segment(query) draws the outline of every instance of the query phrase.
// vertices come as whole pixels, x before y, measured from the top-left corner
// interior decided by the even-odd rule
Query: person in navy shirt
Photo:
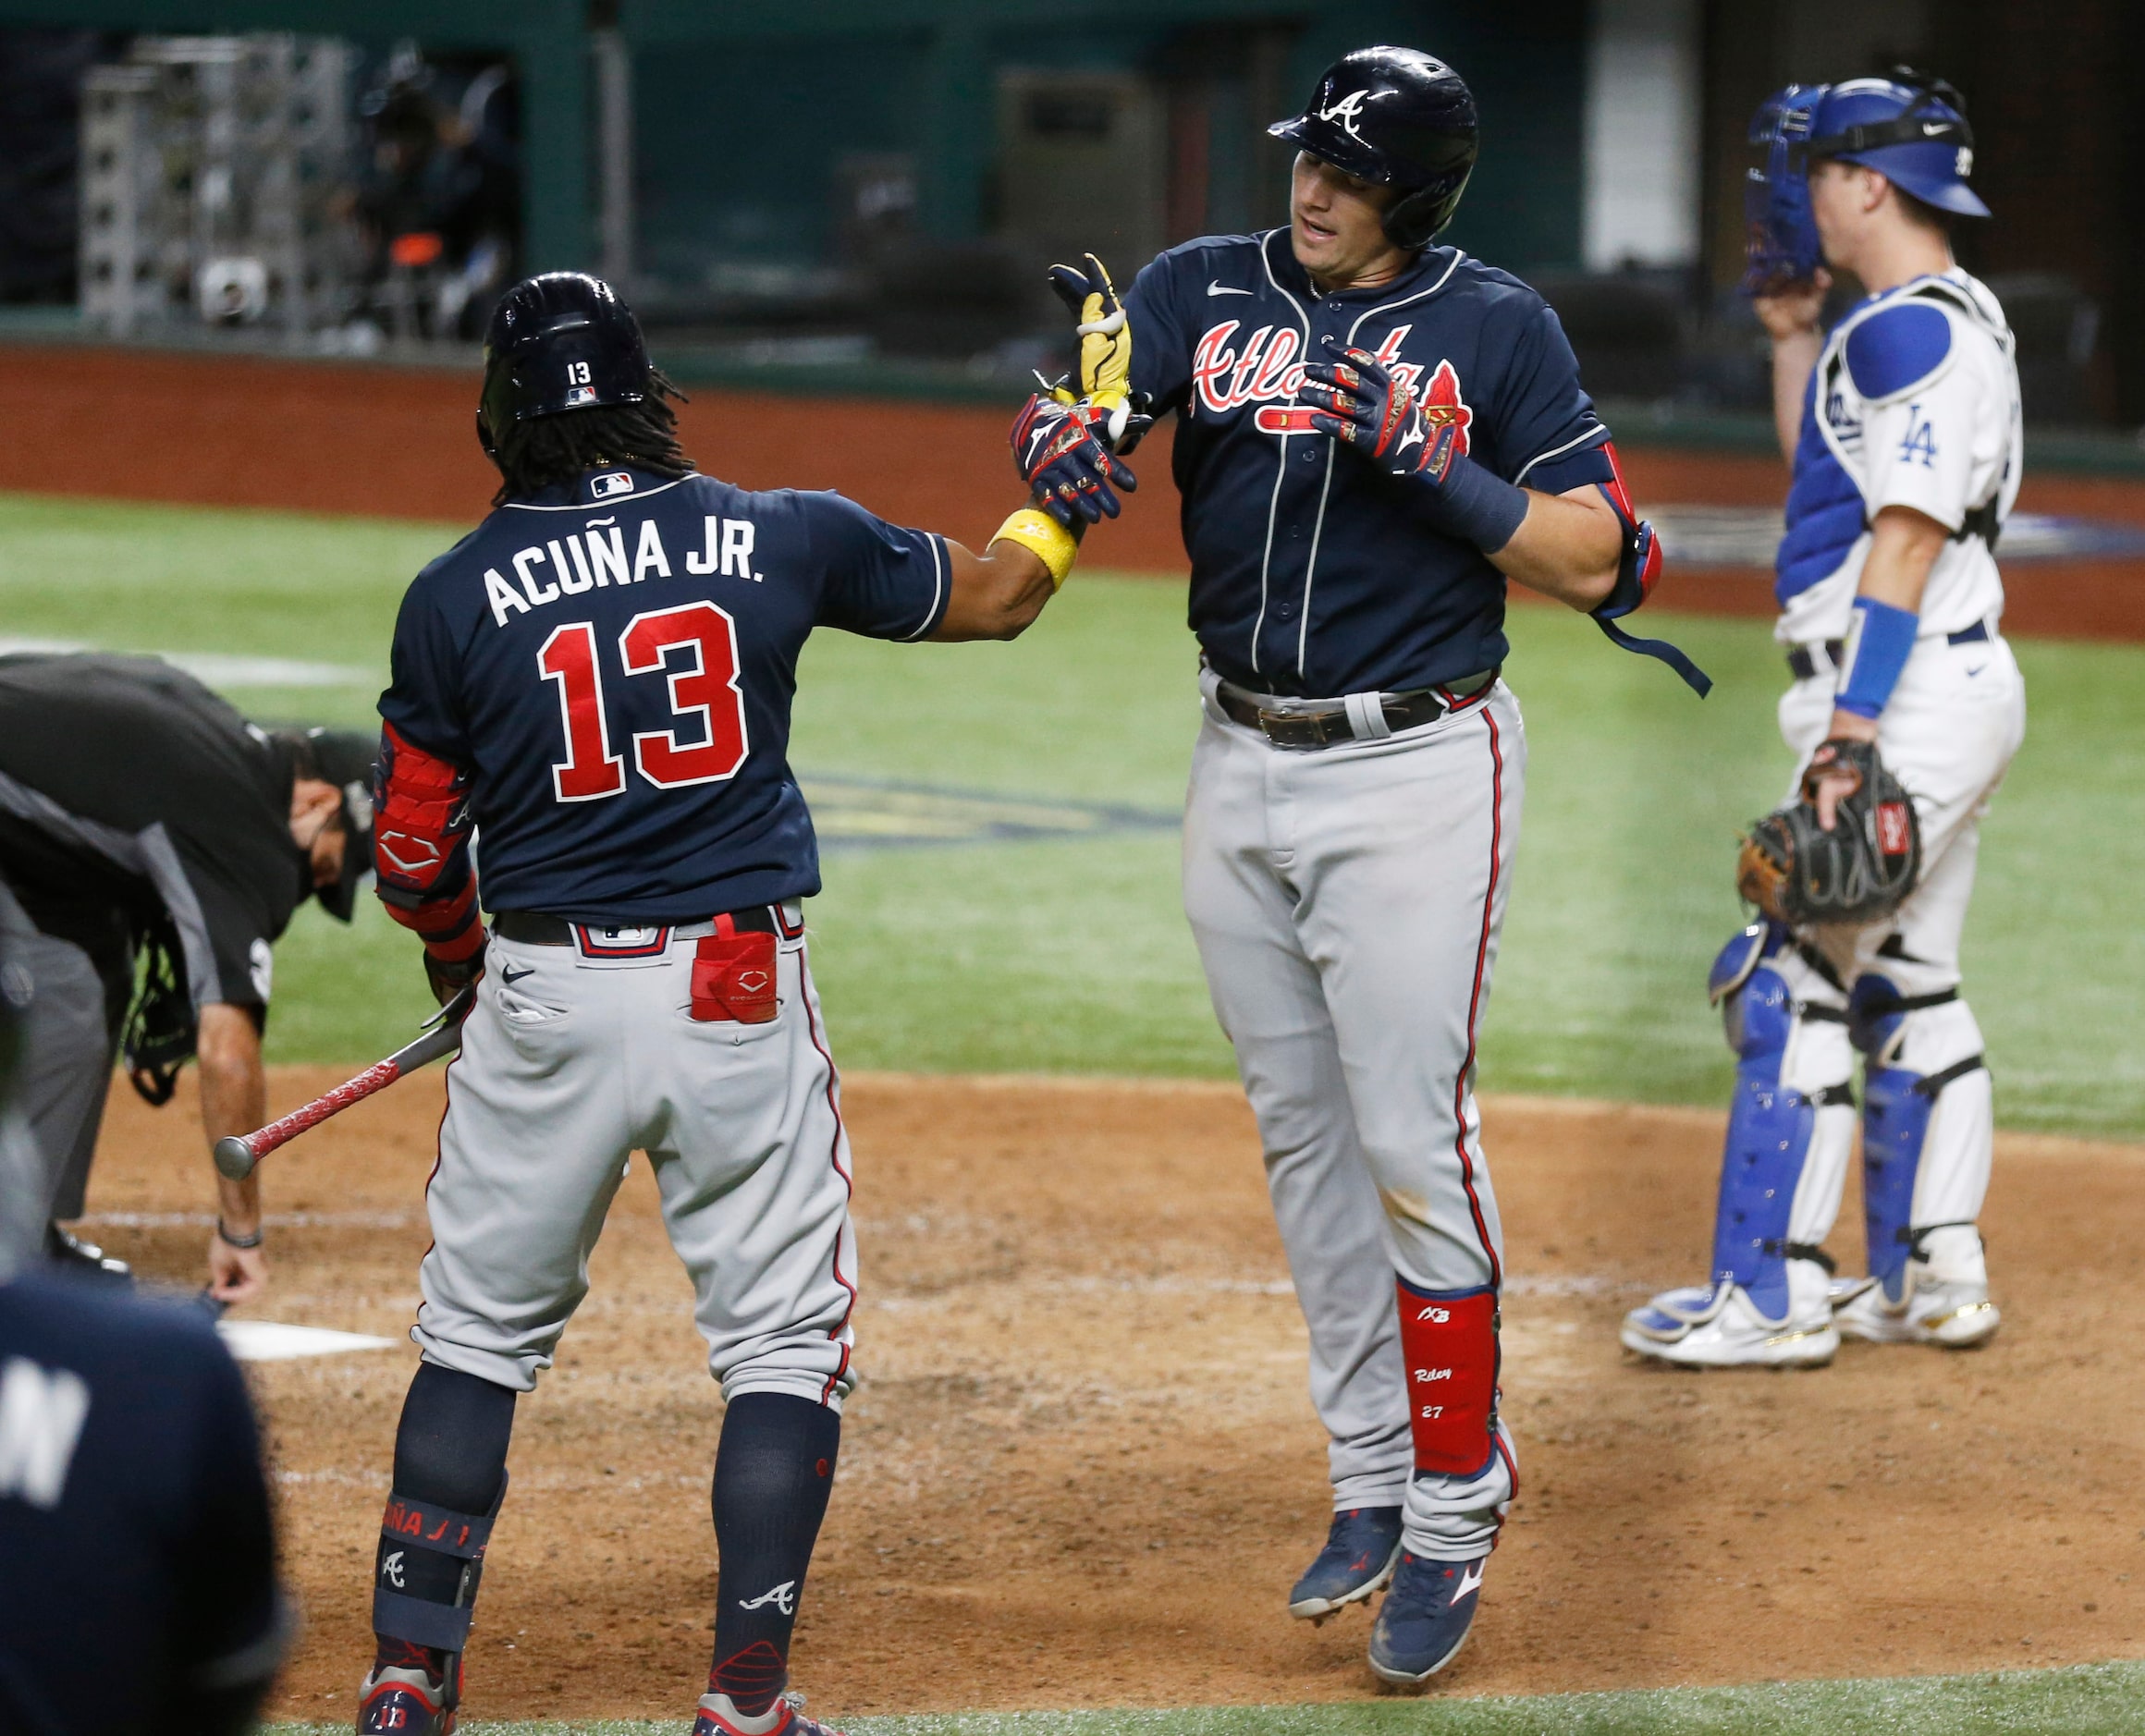
[[[852,1388],[857,1268],[839,1085],[809,967],[800,901],[821,889],[816,841],[786,752],[800,650],[819,626],[894,641],[1011,638],[1035,619],[1072,565],[1078,533],[1031,504],[1013,512],[981,556],[936,532],[894,527],[835,494],[746,490],[694,472],[632,315],[601,281],[563,272],[510,289],[492,319],[478,432],[503,479],[493,514],[411,582],[398,616],[386,693],[374,837],[380,897],[424,941],[426,968],[443,1004],[472,988],[426,1201],[434,1234],[413,1338],[423,1354],[403,1410],[374,1571],[374,1660],[360,1689],[360,1731],[444,1736],[458,1717],[464,1655],[493,1522],[504,1499],[514,1402],[538,1381],[587,1286],[587,1259],[631,1154],[645,1153],[726,1402],[711,1500],[720,1559],[712,1665],[696,1712],[696,1736],[816,1736],[786,1690],[790,1638],[838,1460],[841,1404]],[[1037,495],[1064,472],[1113,463],[1081,422],[1059,407],[1040,418],[1021,474]]]
[[[226,1736],[251,1728],[294,1628],[276,1579],[274,1530],[256,1428],[243,1379],[204,1312],[194,1305],[141,1300],[88,1277],[30,1267],[0,1285],[0,1730],[19,1736]]]
[[[1518,1474],[1498,1394],[1502,1235],[1474,1093],[1477,1047],[1516,847],[1527,749],[1515,699],[1502,679],[1508,581],[1593,615],[1618,642],[1665,658],[1702,691],[1704,679],[1671,646],[1627,639],[1613,623],[1644,602],[1661,566],[1553,312],[1525,283],[1432,239],[1453,213],[1477,156],[1474,99],[1451,67],[1413,49],[1379,47],[1348,55],[1326,73],[1305,113],[1271,129],[1296,144],[1288,226],[1263,234],[1201,238],[1167,251],[1140,271],[1121,307],[1098,261],[1052,273],[1080,319],[1085,414],[1126,452],[1144,415],[1177,414],[1173,453],[1205,705],[1184,821],[1183,896],[1211,992],[1260,1127],[1272,1202],[1309,1331],[1312,1398],[1327,1428],[1334,1515],[1327,1542],[1288,1596],[1292,1615],[1319,1621],[1385,1589],[1367,1657],[1381,1680],[1419,1685],[1459,1652]],[[1115,511],[1114,478],[1093,475],[1071,496]]]

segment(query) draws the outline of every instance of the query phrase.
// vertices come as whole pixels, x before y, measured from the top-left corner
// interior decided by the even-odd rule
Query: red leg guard
[[[1460,1291],[1425,1291],[1397,1279],[1402,1347],[1406,1371],[1416,1471],[1465,1477],[1481,1472],[1494,1449],[1493,1419],[1500,1359],[1497,1295],[1489,1288]]]

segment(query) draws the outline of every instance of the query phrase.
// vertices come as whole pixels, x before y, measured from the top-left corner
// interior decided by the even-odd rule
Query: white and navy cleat
[[[1450,1664],[1466,1641],[1477,1609],[1487,1559],[1461,1562],[1434,1560],[1403,1551],[1373,1630],[1367,1656],[1368,1667],[1381,1681],[1398,1686],[1418,1686]]]
[[[1325,1546],[1293,1588],[1288,1607],[1291,1616],[1320,1623],[1348,1605],[1367,1600],[1390,1583],[1402,1552],[1403,1509],[1397,1505],[1344,1510],[1335,1513]]]
[[[1840,1336],[1822,1290],[1816,1291],[1813,1305],[1777,1320],[1765,1314],[1743,1288],[1724,1277],[1713,1289],[1685,1288],[1663,1292],[1625,1316],[1619,1338],[1624,1347],[1642,1356],[1686,1367],[1817,1367],[1830,1363],[1840,1346]]]

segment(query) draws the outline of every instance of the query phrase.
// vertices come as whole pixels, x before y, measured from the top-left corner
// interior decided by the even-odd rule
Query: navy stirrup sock
[[[840,1440],[840,1415],[824,1405],[790,1394],[754,1392],[731,1400],[726,1413],[714,1474],[712,1500],[719,1557],[716,1636],[709,1688],[729,1697],[742,1717],[757,1718],[768,1710],[787,1684],[787,1652],[812,1553],[830,1493]]]

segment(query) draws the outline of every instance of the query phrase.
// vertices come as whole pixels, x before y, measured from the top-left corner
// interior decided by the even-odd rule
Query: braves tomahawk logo
[[[1318,119],[1330,122],[1338,121],[1352,138],[1361,139],[1357,124],[1369,93],[1367,89],[1359,89],[1340,99],[1328,107],[1318,112]]]
[[[1226,321],[1207,329],[1195,348],[1191,378],[1195,405],[1219,415],[1256,404],[1253,423],[1260,433],[1282,435],[1316,434],[1313,407],[1285,402],[1298,395],[1304,381],[1301,332],[1293,325],[1259,325],[1236,347],[1241,322]],[[1424,385],[1425,365],[1400,361],[1400,351],[1413,327],[1406,324],[1391,329],[1373,353],[1402,385],[1417,394],[1427,432],[1454,428],[1453,454],[1468,454],[1474,410],[1464,401],[1457,373],[1449,360],[1440,360]]]

